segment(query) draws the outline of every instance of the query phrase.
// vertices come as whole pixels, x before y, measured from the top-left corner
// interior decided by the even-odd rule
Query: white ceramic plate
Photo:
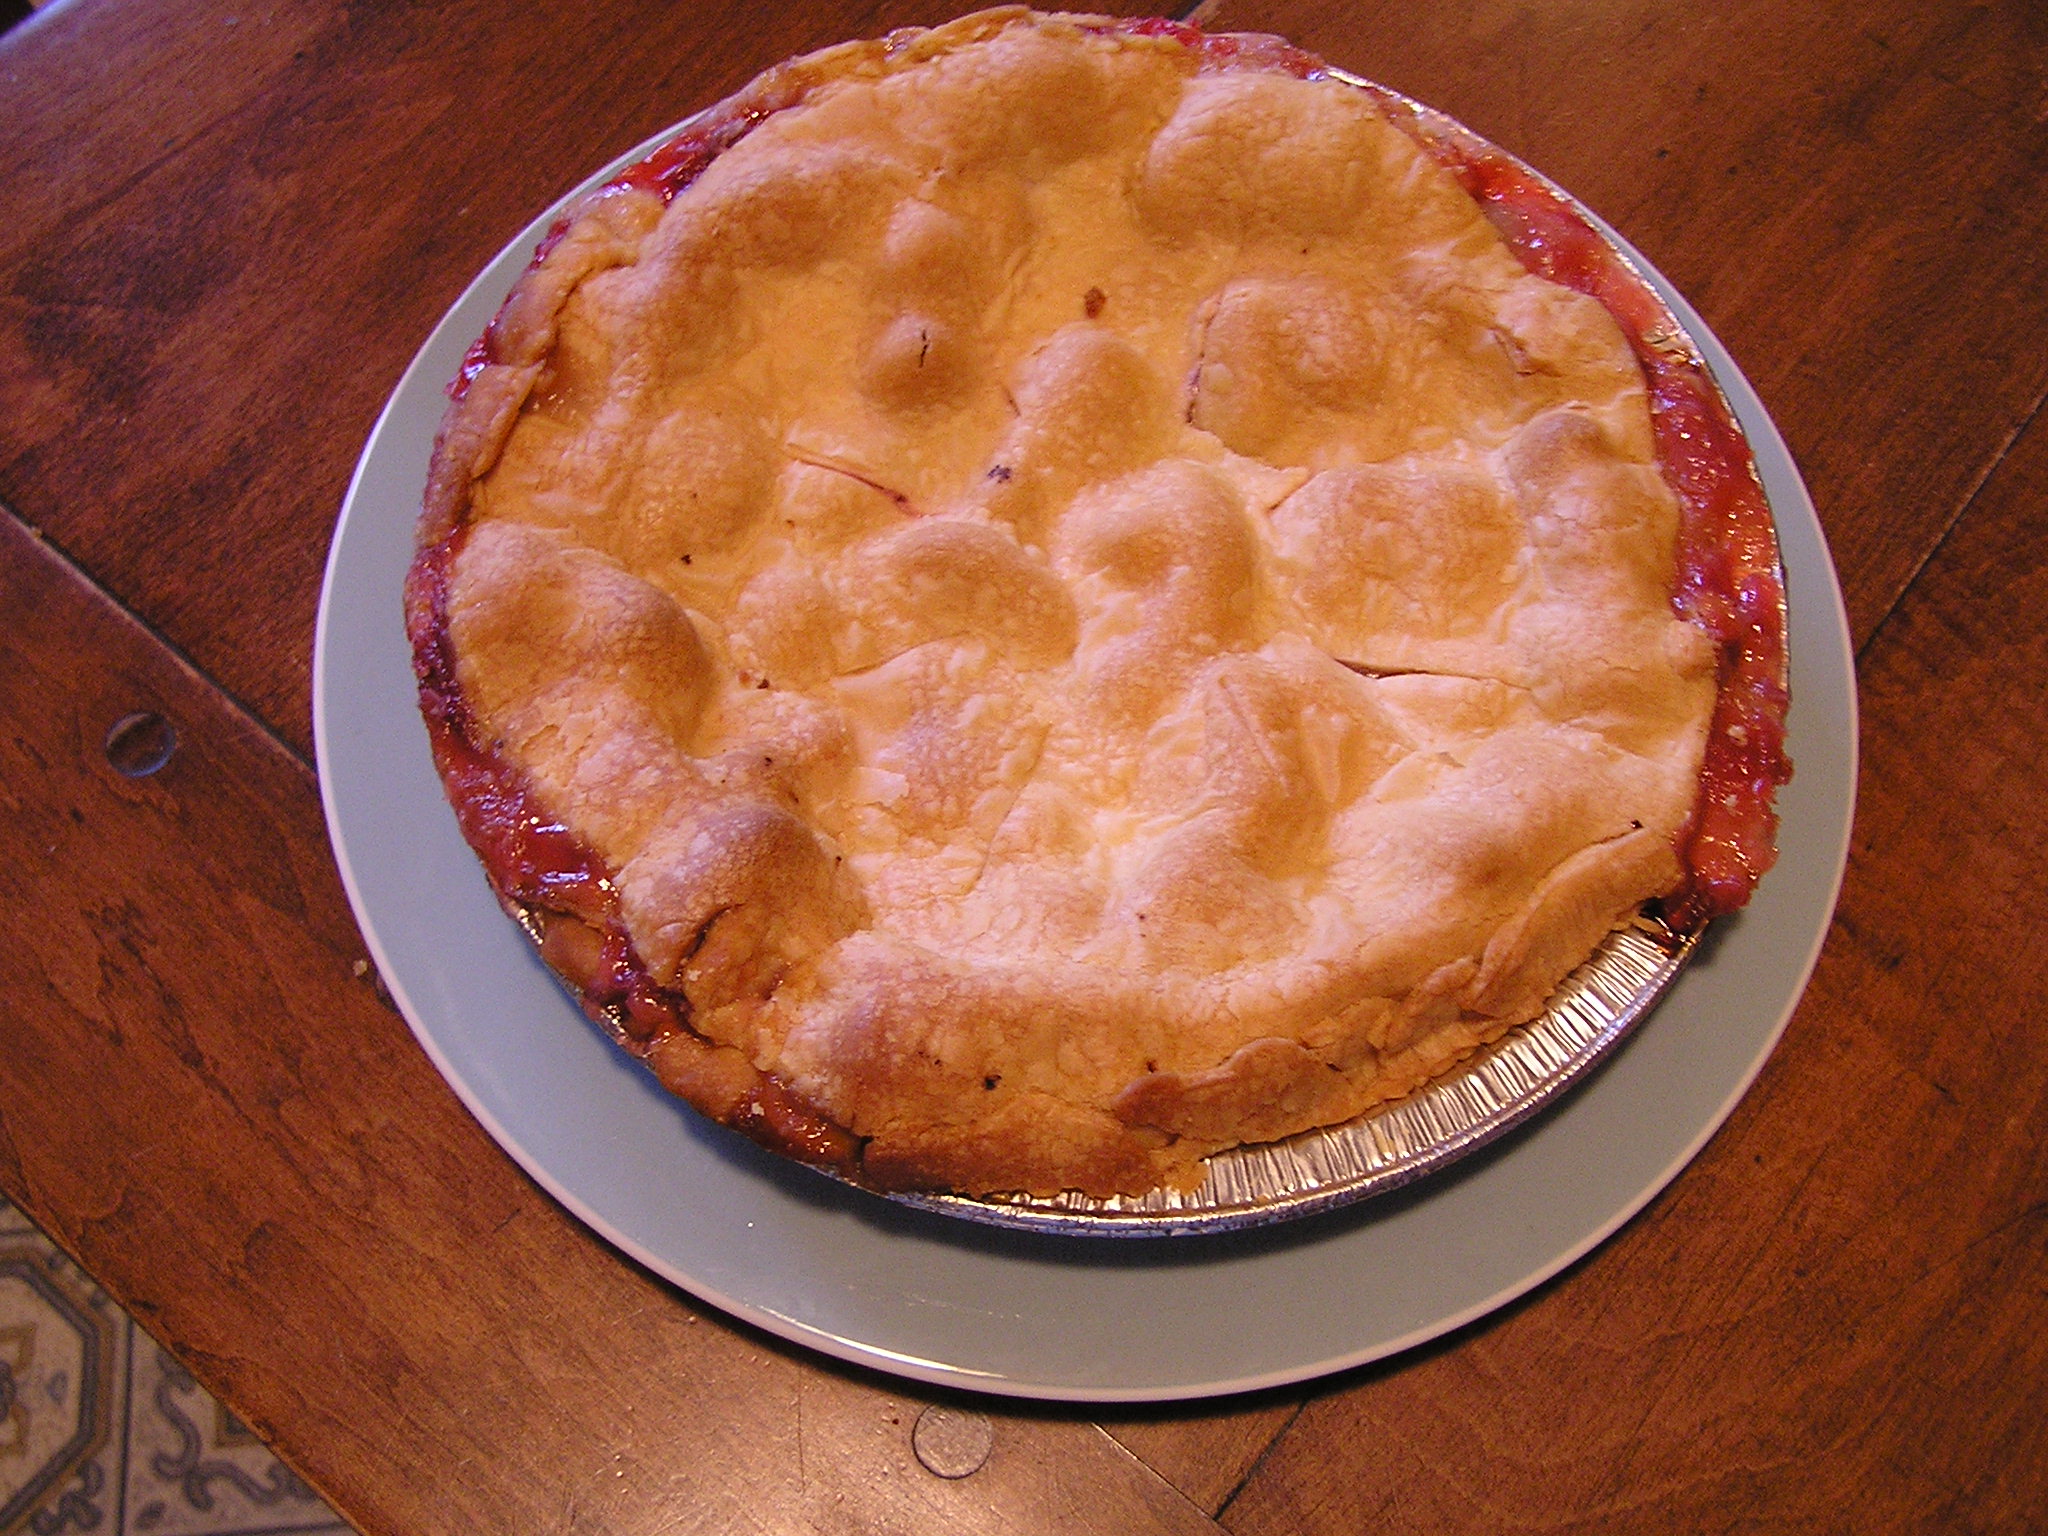
[[[1780,798],[1782,858],[1746,911],[1714,925],[1694,962],[1652,1017],[1585,1085],[1524,1129],[1426,1182],[1340,1212],[1253,1232],[1131,1242],[1001,1231],[895,1205],[812,1174],[696,1117],[586,1021],[497,906],[443,796],[417,709],[400,596],[444,386],[519,274],[559,206],[513,241],[455,304],[412,362],[366,444],[336,529],[321,600],[314,668],[315,737],[324,801],[339,866],[371,953],[427,1054],[492,1135],[551,1194],[620,1249],[701,1299],[796,1343],[920,1380],[1011,1395],[1096,1401],[1190,1398],[1285,1384],[1386,1356],[1453,1329],[1529,1290],[1602,1241],[1659,1191],[1711,1136],[1759,1070],[1801,994],[1833,909],[1846,852],[1854,784],[1856,729],[1852,655],[1839,590],[1812,504],[1764,407],[1695,313],[1639,257],[1635,258],[1698,341],[1749,435],[1779,527],[1789,591],[1794,780]],[[671,129],[592,178],[593,186],[673,135]]]

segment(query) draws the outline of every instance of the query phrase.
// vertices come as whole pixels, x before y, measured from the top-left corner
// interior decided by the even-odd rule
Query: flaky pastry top
[[[1541,1007],[1562,976],[1644,900],[1672,889],[1716,687],[1713,645],[1672,607],[1678,508],[1657,466],[1642,371],[1601,304],[1527,272],[1452,178],[1354,87],[1260,67],[1212,68],[1180,41],[1012,10],[799,61],[768,110],[673,198],[621,184],[587,199],[499,316],[494,351],[445,424],[421,540],[449,550],[443,623],[480,746],[509,762],[606,870],[638,964],[680,1007],[687,1033],[648,1048],[671,1085],[722,1118],[763,1077],[851,1136],[857,1175],[884,1186],[1109,1193],[1191,1181],[1209,1151],[1342,1120],[1418,1084]]]

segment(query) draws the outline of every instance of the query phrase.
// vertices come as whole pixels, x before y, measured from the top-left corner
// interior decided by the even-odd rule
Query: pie
[[[558,222],[464,367],[436,445],[406,602],[423,707],[448,796],[495,889],[587,1011],[690,1105],[783,1151],[882,1190],[1114,1194],[1193,1185],[1216,1150],[1344,1121],[1419,1087],[1542,1008],[1562,978],[1649,902],[1682,927],[1740,905],[1772,856],[1771,792],[1785,778],[1782,608],[1769,517],[1740,435],[1658,302],[1558,194],[1479,142],[1274,40],[1009,8],[804,57],[770,71]]]

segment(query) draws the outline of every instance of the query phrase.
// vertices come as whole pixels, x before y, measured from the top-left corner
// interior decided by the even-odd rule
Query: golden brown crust
[[[1715,683],[1712,644],[1672,612],[1677,509],[1655,463],[1642,375],[1605,309],[1524,271],[1458,185],[1358,90],[1257,68],[1206,70],[1183,41],[1009,10],[784,66],[744,98],[774,105],[670,202],[632,185],[589,199],[510,299],[439,441],[420,536],[428,547],[467,526],[448,571],[445,627],[480,746],[502,755],[610,875],[635,957],[684,1017],[647,1047],[665,1084],[727,1122],[782,1118],[880,1186],[1108,1193],[1193,1181],[1210,1150],[1340,1120],[1405,1091],[1535,1011],[1608,928],[1681,877],[1672,846],[1690,810]]]

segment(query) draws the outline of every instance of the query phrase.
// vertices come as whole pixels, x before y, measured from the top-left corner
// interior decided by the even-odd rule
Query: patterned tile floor
[[[61,1536],[65,1533],[122,1536],[351,1536],[349,1528],[11,1205],[0,1199],[0,1536]]]

